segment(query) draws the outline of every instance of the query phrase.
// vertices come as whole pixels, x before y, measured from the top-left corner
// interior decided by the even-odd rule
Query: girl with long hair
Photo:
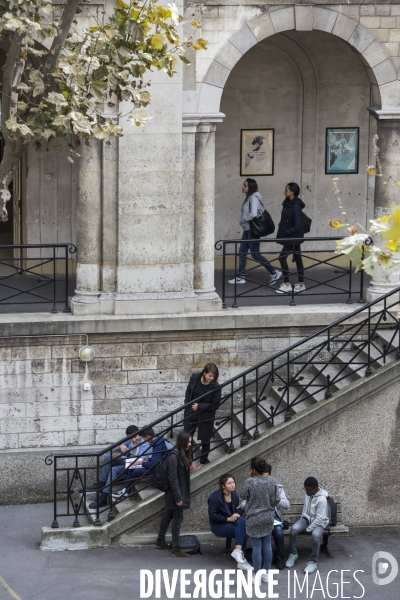
[[[211,446],[210,442],[213,434],[215,415],[220,403],[221,395],[221,391],[218,382],[219,373],[218,368],[214,363],[207,363],[200,373],[194,373],[190,378],[185,395],[184,428],[187,431],[193,436],[197,428],[197,438],[202,441],[201,449],[200,462],[198,468],[202,468],[210,462],[208,458]],[[196,401],[199,397],[200,401]]]
[[[208,499],[208,512],[211,531],[217,536],[229,538],[235,538],[235,548],[231,555],[237,562],[238,568],[244,570],[254,570],[245,558],[246,543],[247,539],[246,528],[246,522],[241,508],[238,494],[235,490],[236,484],[234,477],[230,474],[226,473],[219,478],[219,490],[215,491]]]
[[[273,285],[281,277],[282,273],[271,265],[267,259],[259,253],[260,246],[259,242],[249,242],[248,240],[252,239],[249,222],[257,216],[262,206],[262,196],[259,194],[257,182],[252,178],[248,178],[243,182],[242,191],[246,196],[241,209],[241,213],[240,224],[243,228],[242,241],[239,248],[239,269],[237,277],[227,282],[231,284],[243,284],[246,282],[244,274],[245,274],[247,259],[247,253],[250,251],[253,260],[265,267],[271,275],[269,283]]]
[[[183,511],[190,508],[190,468],[192,460],[191,455],[191,447],[192,439],[190,434],[186,431],[182,431],[178,434],[175,446],[169,455],[167,461],[167,468],[168,488],[165,493],[165,513],[161,521],[157,540],[155,545],[157,549],[168,549],[169,547],[165,540],[168,527],[171,521],[172,544],[171,555],[175,557],[189,557],[189,554],[182,551],[179,545],[179,541],[180,531],[184,516]]]

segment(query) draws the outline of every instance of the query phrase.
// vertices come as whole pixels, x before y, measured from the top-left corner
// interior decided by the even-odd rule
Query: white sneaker
[[[238,549],[235,549],[231,554],[232,557],[239,563],[243,563],[245,560],[244,554],[242,550]]]
[[[238,569],[247,570],[249,571],[254,570],[254,567],[249,564],[245,558],[243,561],[244,562],[238,562],[237,567]]]
[[[292,287],[290,283],[288,284],[282,283],[278,289],[277,288],[276,293],[281,294],[287,293],[291,293],[292,291]]]
[[[306,290],[306,289],[305,285],[301,286],[299,284],[295,284],[294,288],[294,292],[296,293],[300,293]]]
[[[268,573],[266,574],[261,575],[261,581],[264,582],[268,582]]]
[[[240,277],[236,277],[236,281],[235,278],[227,281],[229,282],[227,283],[232,284],[245,284],[246,282],[245,278]]]
[[[317,563],[313,561],[309,561],[304,569],[304,573],[312,574],[313,573],[317,571],[318,569]]]
[[[286,562],[286,568],[291,569],[289,568],[293,568],[294,565],[298,558],[298,554],[290,554],[287,561]]]
[[[112,497],[117,498],[121,498],[123,496],[128,495],[126,494],[126,490],[124,487],[121,491],[113,493],[112,496]]]
[[[268,283],[271,285],[273,285],[277,282],[276,281],[280,279],[282,275],[282,272],[277,269],[276,269],[275,273],[271,275],[270,279]]]

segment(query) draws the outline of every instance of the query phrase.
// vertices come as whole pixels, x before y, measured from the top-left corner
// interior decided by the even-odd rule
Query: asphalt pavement
[[[203,554],[184,559],[172,558],[166,550],[157,550],[152,546],[110,548],[75,551],[43,552],[39,548],[41,527],[52,522],[52,504],[0,506],[0,600],[69,600],[73,599],[96,600],[137,600],[144,598],[192,598],[196,589],[199,598],[238,598],[236,570],[226,574],[226,570],[235,569],[235,564],[222,555],[224,543],[202,545]],[[368,600],[400,600],[400,573],[389,583],[400,561],[400,535],[380,536],[332,537],[329,542],[332,558],[320,555],[318,575],[312,574],[308,580],[308,592],[302,571],[310,551],[310,539],[301,539],[299,543],[299,559],[294,570],[281,572],[273,578],[278,582],[270,592],[265,582],[260,587],[261,594],[274,592],[280,598],[364,598]],[[164,578],[168,587],[172,582],[175,569],[176,588],[167,595]],[[250,597],[257,598],[256,594],[241,586],[242,598]],[[156,570],[166,570],[164,574],[160,573],[160,591],[158,595]],[[232,581],[229,587],[223,588],[224,577]],[[153,591],[147,587],[150,577],[154,580]],[[373,580],[372,563],[375,555],[375,584]],[[390,555],[377,556],[376,552],[384,552]],[[142,590],[140,585],[142,570]]]

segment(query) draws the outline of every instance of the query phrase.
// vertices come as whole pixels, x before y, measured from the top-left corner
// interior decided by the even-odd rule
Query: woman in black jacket
[[[211,446],[210,441],[213,435],[215,415],[220,403],[221,393],[218,383],[219,372],[217,365],[208,362],[200,373],[194,373],[190,378],[185,395],[184,424],[184,428],[192,437],[198,429],[197,437],[202,443],[199,468],[203,467],[210,462],[208,458]],[[197,398],[201,397],[208,393],[200,402],[196,402]]]
[[[183,511],[190,508],[190,485],[191,445],[192,439],[189,433],[185,431],[181,431],[178,435],[175,446],[168,457],[167,466],[167,476],[169,486],[165,493],[165,505],[166,511],[161,521],[157,540],[155,545],[157,549],[168,549],[169,547],[165,540],[166,532],[171,521],[172,544],[171,555],[175,557],[189,557],[189,554],[182,551],[179,545],[179,538],[181,525],[183,521]]]
[[[217,536],[229,538],[235,538],[235,548],[231,555],[238,563],[238,568],[245,570],[253,570],[245,558],[246,543],[247,539],[246,528],[246,524],[240,504],[239,496],[235,490],[235,478],[230,474],[224,474],[219,479],[219,490],[210,495],[208,502],[208,512],[211,531]]]
[[[285,190],[285,197],[280,222],[278,227],[277,238],[304,238],[304,226],[302,210],[305,206],[304,202],[299,198],[300,189],[297,183],[287,183]],[[293,254],[293,258],[296,265],[298,277],[298,283],[294,287],[294,292],[298,293],[305,290],[304,279],[304,269],[300,249],[301,242],[291,244],[288,240],[288,242],[282,242],[283,246],[279,258],[280,263],[282,270],[284,281],[275,292],[280,294],[287,293],[292,293],[292,286],[290,285],[289,278],[290,273],[288,267],[287,259],[290,254]]]

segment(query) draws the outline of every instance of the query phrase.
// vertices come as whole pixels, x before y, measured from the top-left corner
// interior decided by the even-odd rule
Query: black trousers
[[[208,457],[211,447],[210,439],[206,440],[201,440],[202,444],[201,443],[201,448],[200,463],[205,465],[208,461]],[[193,437],[195,432],[198,427],[198,422],[191,421],[184,425],[184,430],[186,431]]]
[[[301,255],[300,245],[286,245],[282,247],[282,249],[279,258],[284,280],[285,283],[289,283],[289,276],[290,274],[287,261],[288,256],[293,255],[294,262],[296,263],[296,267],[299,281],[300,283],[304,282],[304,268]]]
[[[167,509],[161,521],[158,536],[159,539],[165,540],[166,534],[170,523],[172,519],[171,531],[172,535],[172,547],[174,548],[179,547],[179,540],[181,524],[182,524],[184,516],[183,515],[183,508],[177,506],[175,509]]]

